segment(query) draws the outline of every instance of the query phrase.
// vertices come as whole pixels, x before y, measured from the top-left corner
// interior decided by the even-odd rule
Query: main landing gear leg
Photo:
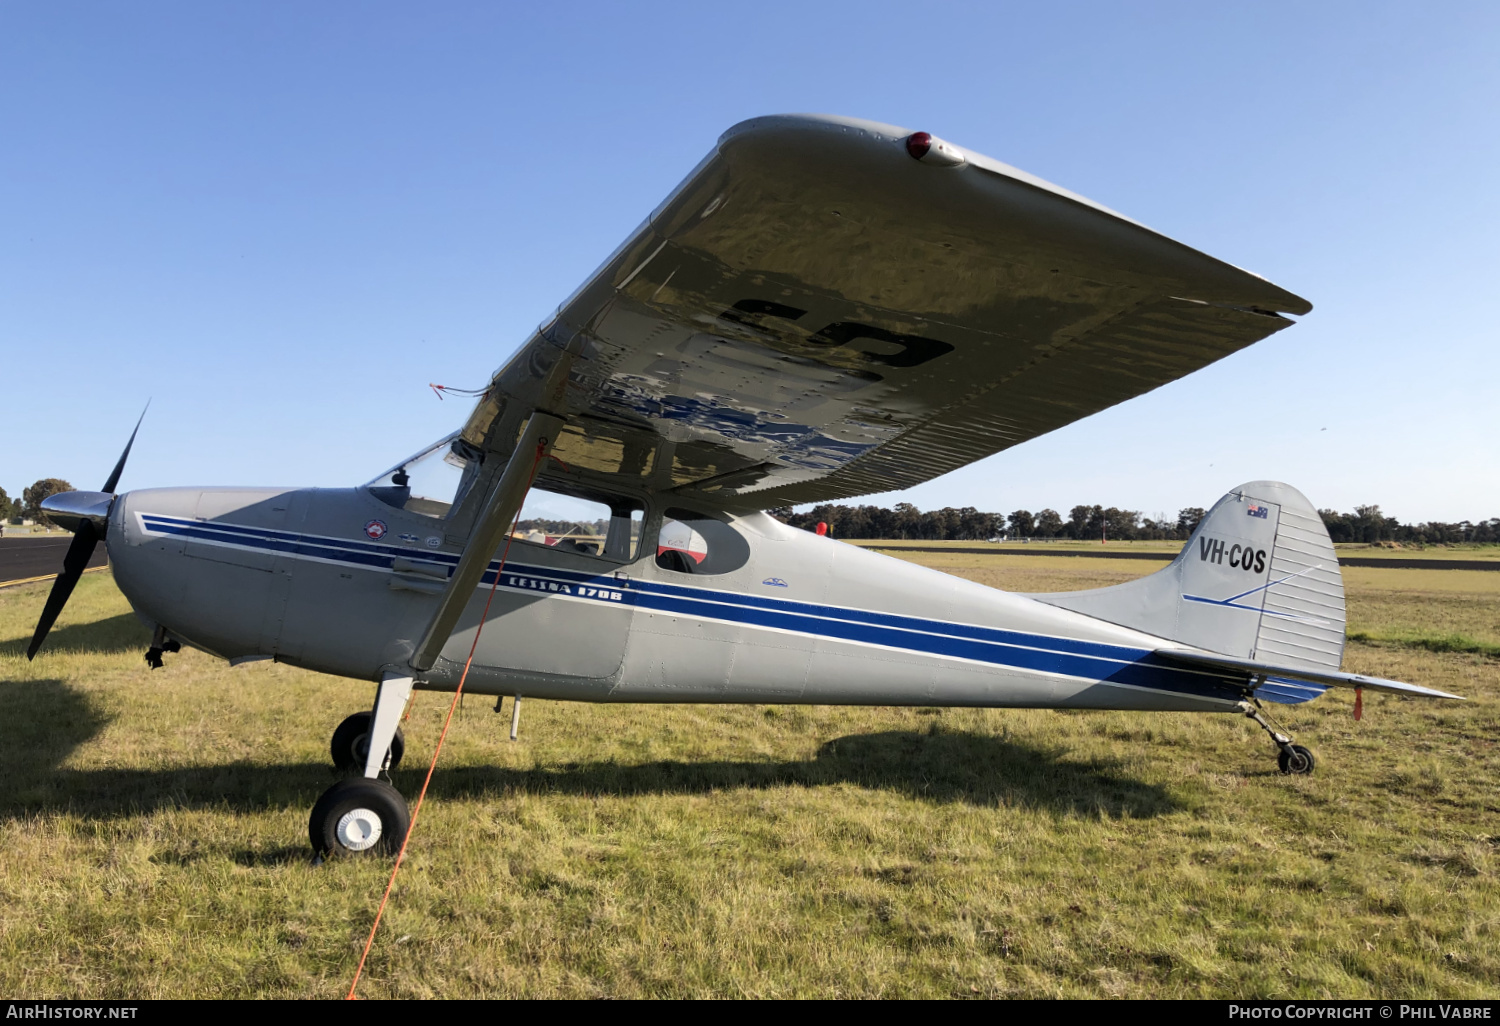
[[[163,656],[167,653],[175,653],[181,650],[181,644],[169,635],[164,627],[157,626],[150,645],[145,655],[145,660],[151,669],[161,668],[164,664]]]
[[[400,849],[409,825],[409,809],[403,797],[393,786],[377,777],[400,756],[394,750],[401,716],[410,697],[413,683],[412,677],[388,674],[381,682],[373,711],[368,716],[364,749],[363,776],[340,781],[322,795],[313,808],[309,823],[309,837],[317,857],[334,853],[353,854],[372,852],[392,855]],[[335,734],[335,761],[339,761],[338,730]],[[356,717],[351,717],[340,728],[341,732]],[[359,746],[351,743],[351,756]]]
[[[1253,720],[1266,731],[1278,748],[1278,766],[1281,773],[1288,775],[1309,775],[1314,771],[1315,759],[1312,752],[1306,747],[1294,744],[1289,736],[1275,729],[1260,712],[1259,702],[1252,698],[1241,703],[1241,708],[1247,717]]]

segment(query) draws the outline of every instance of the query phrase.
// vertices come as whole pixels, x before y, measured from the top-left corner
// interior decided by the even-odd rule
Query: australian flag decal
[[[1250,504],[1247,508],[1247,515],[1256,518],[1266,519],[1268,515],[1268,508],[1257,504]]]

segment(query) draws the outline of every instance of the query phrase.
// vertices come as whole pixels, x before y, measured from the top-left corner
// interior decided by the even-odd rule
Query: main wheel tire
[[[1316,763],[1313,754],[1308,748],[1298,745],[1292,745],[1281,750],[1278,756],[1278,763],[1281,773],[1289,775],[1309,775],[1313,772]]]
[[[349,716],[335,729],[330,742],[331,757],[336,767],[341,770],[363,771],[368,751],[371,712],[359,712]],[[404,753],[404,734],[398,726],[390,748],[391,759],[387,770],[393,771],[397,768]]]
[[[309,824],[309,838],[316,855],[396,854],[400,848],[410,824],[407,802],[396,789],[384,781],[359,777],[340,781],[322,795],[312,809]]]

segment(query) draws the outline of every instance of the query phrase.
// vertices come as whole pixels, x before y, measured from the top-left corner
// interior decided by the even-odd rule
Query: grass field
[[[1054,539],[995,542],[980,541],[884,540],[852,539],[847,542],[858,546],[894,551],[906,548],[985,548],[1010,554],[1038,551],[1046,552],[1159,553],[1166,559],[1174,557],[1183,547],[1182,541],[1132,540],[1102,543],[1098,540]],[[1500,561],[1500,544],[1411,545],[1338,543],[1334,547],[1341,558],[1356,557],[1363,559],[1415,559]]]
[[[993,542],[974,540],[892,540],[842,539],[853,545],[890,550],[912,547],[929,548],[985,548],[1010,553],[1024,553],[1030,550],[1094,552],[1105,551],[1161,552],[1169,559],[1182,549],[1183,543],[1179,541],[1116,541],[1103,544],[1098,540],[1050,539],[1027,542],[1013,541]]]
[[[503,741],[508,720],[473,700],[457,720],[360,991],[366,996],[1188,996],[1495,997],[1500,991],[1500,752],[1500,659],[1442,647],[1444,637],[1500,647],[1500,573],[1374,569],[1346,571],[1353,634],[1345,668],[1409,680],[1470,696],[1462,705],[1367,695],[1363,722],[1353,722],[1349,697],[1334,694],[1280,716],[1321,760],[1312,778],[1280,777],[1271,746],[1256,727],[1235,716],[796,707],[616,707],[527,702],[519,744]],[[43,655],[29,664],[22,654],[46,585],[0,590],[0,993],[9,997],[340,996],[348,984],[390,864],[368,859],[309,865],[305,822],[312,802],[334,779],[325,744],[334,724],[370,700],[370,687],[263,662],[235,669],[188,651],[151,673],[139,656],[147,641],[106,573],[86,576]],[[990,584],[1027,592],[1099,586],[1151,571],[1157,563],[933,554],[911,558]],[[397,786],[414,797],[447,697],[419,693]]]

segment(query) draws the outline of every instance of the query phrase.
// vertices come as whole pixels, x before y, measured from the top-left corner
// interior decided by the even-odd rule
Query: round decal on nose
[[[377,520],[370,520],[364,527],[364,532],[371,540],[380,540],[388,531],[387,525],[383,521]]]

